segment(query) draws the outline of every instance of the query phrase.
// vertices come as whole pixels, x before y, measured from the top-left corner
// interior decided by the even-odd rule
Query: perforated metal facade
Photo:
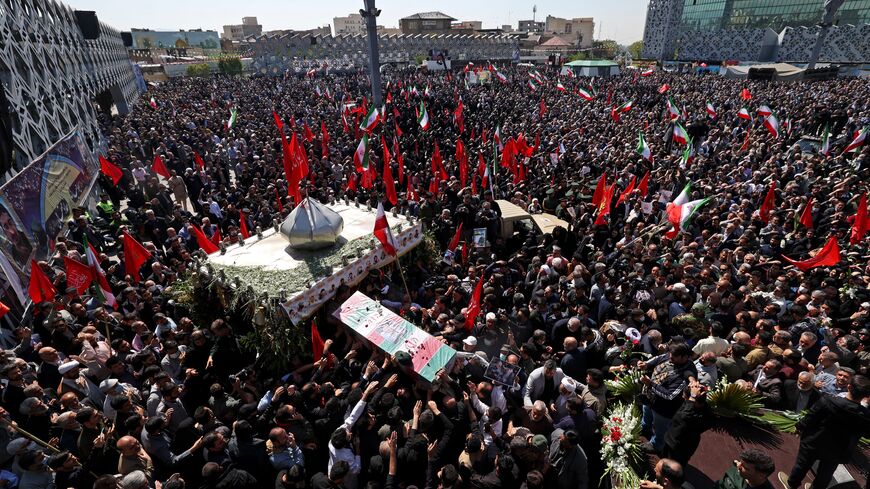
[[[119,32],[101,22],[99,38],[87,41],[78,26],[74,11],[66,5],[50,0],[0,0],[0,81],[10,105],[14,145],[16,152],[15,171],[43,152],[62,136],[78,126],[92,150],[99,144],[100,138],[94,101],[99,94],[107,91],[120,112],[126,112],[138,96],[133,70]]]

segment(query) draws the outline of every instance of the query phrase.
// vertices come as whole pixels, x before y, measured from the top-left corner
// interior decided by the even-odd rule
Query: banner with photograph
[[[63,138],[12,178],[0,188],[0,250],[5,256],[0,269],[20,300],[19,290],[27,289],[30,259],[45,260],[53,254],[56,237],[64,231],[73,209],[85,201],[98,175],[98,164],[79,133],[73,132]],[[9,276],[12,271],[17,277]]]
[[[389,354],[394,355],[400,351],[406,351],[411,357],[414,371],[427,381],[432,382],[440,369],[449,367],[456,354],[454,350],[426,332],[384,307],[358,290],[333,313],[334,317]]]

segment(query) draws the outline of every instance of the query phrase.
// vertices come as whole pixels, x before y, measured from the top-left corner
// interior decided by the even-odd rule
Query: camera
[[[249,378],[250,372],[248,368],[244,368],[236,374],[231,375],[228,377],[231,383],[235,383],[237,379],[242,382],[244,382]]]

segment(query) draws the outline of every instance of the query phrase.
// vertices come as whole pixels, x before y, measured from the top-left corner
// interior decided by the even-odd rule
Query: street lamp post
[[[369,54],[370,74],[373,105],[379,109],[383,104],[382,95],[381,80],[379,68],[379,59],[377,29],[377,18],[381,11],[375,7],[375,0],[364,0],[365,9],[359,10],[360,14],[366,21],[366,27],[369,45]]]
[[[846,0],[825,0],[824,13],[822,21],[819,25],[821,29],[818,35],[808,64],[807,69],[814,69],[819,57],[824,41],[833,22],[836,12],[844,2]]]

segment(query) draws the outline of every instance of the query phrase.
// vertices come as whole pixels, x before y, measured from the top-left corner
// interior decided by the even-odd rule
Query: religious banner
[[[70,132],[13,177],[0,188],[0,251],[7,257],[3,262],[2,272],[17,294],[20,285],[27,286],[30,260],[46,260],[53,254],[55,241],[58,235],[66,231],[66,222],[71,217],[73,209],[85,201],[98,175],[99,165],[87,147],[82,136],[77,132]]]
[[[333,313],[336,318],[372,343],[391,355],[401,351],[407,352],[410,356],[413,370],[425,380],[432,382],[440,369],[449,369],[456,354],[454,350],[426,332],[384,307],[358,290]]]

